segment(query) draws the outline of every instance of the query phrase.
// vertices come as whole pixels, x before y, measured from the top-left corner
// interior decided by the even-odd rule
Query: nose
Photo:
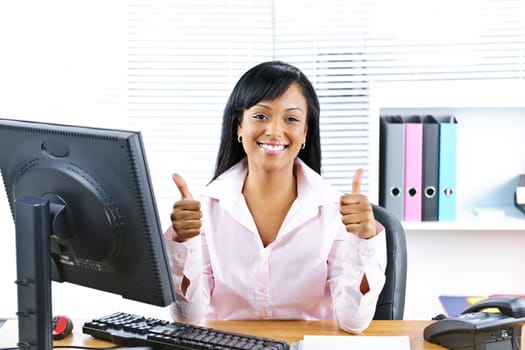
[[[266,130],[266,134],[267,136],[276,137],[281,137],[283,136],[284,122],[280,119],[282,118],[273,118],[270,123],[268,123]]]

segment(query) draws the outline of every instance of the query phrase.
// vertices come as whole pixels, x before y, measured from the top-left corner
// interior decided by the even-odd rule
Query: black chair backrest
[[[400,220],[393,214],[384,208],[374,204],[372,204],[375,219],[385,227],[387,246],[387,256],[386,279],[384,287],[379,297],[375,312],[374,319],[379,320],[403,320],[405,302],[407,265],[407,253],[405,232]]]

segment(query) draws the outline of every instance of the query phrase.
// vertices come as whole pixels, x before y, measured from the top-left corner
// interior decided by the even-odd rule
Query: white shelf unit
[[[458,122],[457,202],[457,217],[455,222],[404,222],[405,229],[419,231],[465,230],[484,231],[525,231],[525,214],[514,207],[514,192],[519,175],[525,172],[525,81],[515,80],[456,81],[452,83],[448,81],[396,82],[386,82],[374,84],[370,87],[370,117],[372,137],[379,143],[379,116],[388,114],[411,115],[417,114],[454,115]],[[475,215],[474,208],[497,208],[505,212],[505,218],[486,218]],[[376,157],[375,174],[379,172],[378,151]],[[378,194],[374,192],[370,195],[373,200],[377,200]],[[378,189],[378,177],[374,181]]]

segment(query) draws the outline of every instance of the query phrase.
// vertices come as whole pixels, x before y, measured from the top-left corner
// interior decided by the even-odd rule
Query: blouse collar
[[[305,164],[301,159],[297,158],[294,165],[297,179],[297,188],[298,190],[297,203],[305,211],[311,215],[316,215],[320,206],[336,202],[338,202],[341,194],[331,186],[317,173]],[[248,170],[247,158],[244,158],[222,174],[204,189],[203,195],[220,201],[222,207],[233,210],[239,210],[238,201],[243,200],[242,189]]]

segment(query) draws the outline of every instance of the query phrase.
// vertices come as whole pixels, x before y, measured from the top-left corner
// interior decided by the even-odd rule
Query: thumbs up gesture
[[[171,218],[172,226],[175,233],[172,240],[179,242],[183,242],[200,234],[202,213],[200,209],[200,202],[194,199],[184,179],[180,175],[175,173],[172,178],[180,192],[182,198],[174,203]]]
[[[376,226],[372,208],[366,195],[361,194],[361,186],[364,169],[360,168],[355,172],[352,182],[352,192],[349,194],[342,195],[340,201],[340,212],[342,216],[342,221],[346,228],[347,232],[351,233],[361,238],[367,239],[376,235]]]

